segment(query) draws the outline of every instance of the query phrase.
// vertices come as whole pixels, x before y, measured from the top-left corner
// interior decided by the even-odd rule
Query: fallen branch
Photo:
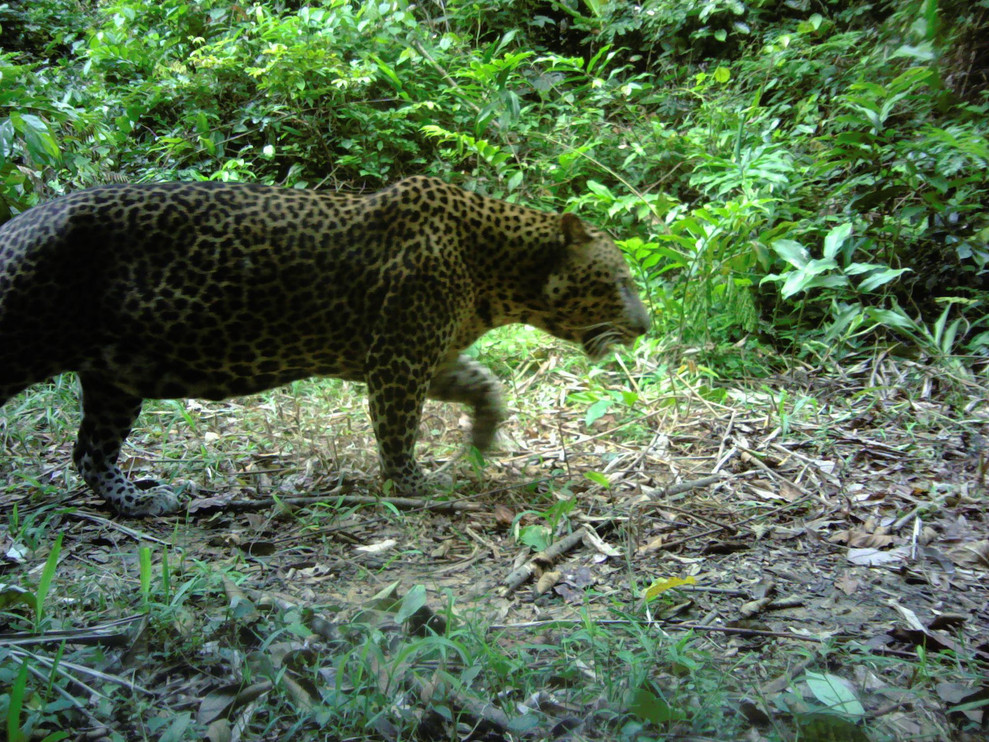
[[[510,594],[532,577],[544,571],[553,564],[554,560],[570,550],[583,541],[587,533],[586,529],[582,528],[557,542],[547,549],[536,554],[531,559],[508,575],[505,581],[504,596]]]
[[[415,510],[445,512],[482,512],[486,507],[476,502],[432,500],[425,498],[389,497],[366,495],[345,495],[323,494],[319,495],[292,497],[278,497],[279,502],[291,507],[307,507],[315,504],[374,505],[386,504],[402,510]],[[225,502],[218,501],[215,505],[218,509],[240,512],[252,512],[269,508],[275,503],[275,499],[259,499],[257,500],[232,500]],[[214,506],[209,504],[201,509]]]

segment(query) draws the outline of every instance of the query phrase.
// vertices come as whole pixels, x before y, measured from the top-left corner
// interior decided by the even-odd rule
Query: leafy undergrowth
[[[258,397],[221,403],[165,402],[149,405],[125,455],[133,476],[185,483],[192,499],[189,515],[142,521],[115,520],[69,471],[76,405],[71,377],[30,391],[4,407],[0,702],[8,738],[153,739],[638,739],[982,739],[989,696],[989,523],[986,512],[984,438],[989,418],[983,393],[907,362],[878,358],[836,375],[797,366],[775,377],[722,384],[698,366],[656,367],[631,358],[585,373],[553,349],[522,353],[507,381],[510,414],[499,450],[485,461],[458,453],[468,421],[460,409],[429,405],[419,455],[428,467],[453,476],[453,488],[427,503],[390,498],[375,482],[374,445],[359,388],[332,382],[305,382]]]

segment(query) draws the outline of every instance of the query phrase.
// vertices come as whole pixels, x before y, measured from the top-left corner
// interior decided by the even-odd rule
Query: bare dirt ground
[[[188,517],[120,521],[81,488],[67,498],[76,510],[48,510],[47,537],[31,548],[10,520],[15,504],[21,523],[44,503],[8,465],[0,544],[7,556],[0,582],[34,585],[55,533],[65,534],[49,603],[56,628],[79,632],[104,651],[77,680],[112,699],[111,685],[142,699],[126,713],[75,686],[69,693],[89,701],[70,715],[90,739],[190,734],[207,727],[209,739],[246,739],[278,689],[279,735],[294,729],[289,707],[312,715],[301,738],[338,738],[320,726],[317,706],[342,688],[339,657],[360,645],[347,633],[360,624],[388,637],[370,685],[395,706],[368,723],[366,739],[406,739],[396,721],[414,717],[417,739],[795,738],[808,739],[981,739],[986,730],[989,692],[989,522],[986,487],[989,410],[981,388],[954,385],[949,393],[937,375],[903,362],[873,361],[838,377],[798,371],[773,379],[706,385],[669,374],[627,406],[616,402],[588,426],[587,407],[563,401],[586,385],[549,358],[535,362],[541,374],[516,376],[502,447],[482,468],[455,456],[467,419],[457,410],[430,405],[419,450],[427,468],[445,467],[456,483],[451,496],[428,503],[388,498],[374,483],[373,445],[360,393],[337,390],[325,406],[312,403],[308,386],[242,402],[184,406],[198,428],[186,431],[168,407],[149,413],[154,425],[137,433],[129,465],[137,475],[166,472],[197,483]],[[399,638],[429,634],[423,627],[471,626],[491,652],[449,659],[450,664],[399,659]],[[47,436],[39,419],[23,417],[6,425],[37,425],[35,483],[65,482],[72,437]],[[139,602],[139,545],[150,545],[156,586],[166,545],[171,574],[150,623]],[[6,609],[0,616],[1,641],[30,636]],[[815,727],[815,715],[827,702],[821,683],[833,685],[830,704],[841,719]],[[455,666],[460,679],[471,661],[484,666],[474,683],[443,681]],[[519,658],[520,666],[499,676],[498,657]],[[54,645],[10,643],[40,656]],[[595,655],[594,631],[603,631],[604,658]],[[213,592],[191,587],[211,573]],[[602,371],[593,383],[606,390],[610,376]],[[321,670],[307,654],[324,651]],[[164,437],[168,461],[155,460]],[[196,600],[176,600],[184,585]],[[451,709],[459,724],[435,709]]]

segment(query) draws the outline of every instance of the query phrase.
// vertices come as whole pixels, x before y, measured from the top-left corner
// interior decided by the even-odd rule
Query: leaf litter
[[[706,703],[696,674],[714,671],[718,712],[748,738],[905,738],[979,739],[987,723],[989,644],[989,526],[986,511],[987,406],[981,389],[945,392],[915,380],[926,369],[887,358],[836,376],[801,372],[717,387],[685,381],[642,386],[633,405],[583,406],[567,399],[587,389],[587,379],[565,371],[550,354],[540,376],[518,373],[501,449],[486,461],[457,452],[470,419],[457,408],[428,405],[419,456],[454,479],[453,488],[431,501],[392,497],[375,484],[374,444],[360,395],[336,390],[330,411],[311,403],[315,381],[253,399],[190,405],[198,426],[171,425],[175,402],[156,407],[131,446],[132,475],[192,480],[189,516],[142,521],[115,520],[89,492],[77,487],[54,508],[41,496],[65,491],[68,443],[46,431],[23,445],[34,461],[28,478],[5,461],[0,669],[25,662],[43,674],[58,666],[69,707],[49,719],[73,719],[88,740],[140,734],[228,740],[354,723],[355,698],[374,696],[385,711],[368,720],[367,739],[400,739],[410,727],[423,739],[612,739],[638,728],[675,736],[716,731],[691,710]],[[644,673],[618,652],[604,661],[564,647],[589,625],[603,631],[665,645]],[[43,629],[33,628],[25,588],[35,584],[48,547],[36,529],[66,534]],[[498,675],[498,655],[537,658],[542,672]],[[139,545],[152,547],[154,595],[140,588]],[[594,385],[626,389],[628,377],[597,369]],[[474,632],[497,650],[465,652],[464,636]],[[131,708],[114,690],[123,687],[142,700]]]

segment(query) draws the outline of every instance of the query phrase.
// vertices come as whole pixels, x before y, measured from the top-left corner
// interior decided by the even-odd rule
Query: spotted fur
[[[498,383],[490,372],[460,352],[491,327],[517,322],[530,323],[598,355],[647,331],[649,322],[620,252],[609,237],[569,214],[553,215],[473,194],[431,178],[414,177],[370,196],[341,195],[240,184],[190,183],[106,186],[79,192],[36,207],[0,227],[0,404],[29,385],[64,371],[78,371],[83,393],[83,418],[74,452],[74,463],[89,486],[122,514],[136,516],[176,511],[181,503],[167,488],[139,491],[117,467],[118,453],[146,398],[196,397],[214,399],[250,394],[315,374],[365,382],[384,475],[403,493],[422,494],[428,490],[413,454],[418,422],[426,397],[469,404],[474,408],[473,444],[488,447],[502,416]]]

